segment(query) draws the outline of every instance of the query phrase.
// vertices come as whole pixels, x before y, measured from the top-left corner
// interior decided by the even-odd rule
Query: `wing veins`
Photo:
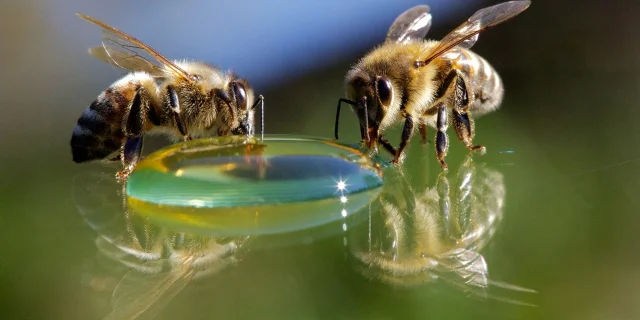
[[[146,63],[148,68],[157,72],[161,68],[138,53],[136,50],[140,50],[147,53],[169,69],[177,76],[181,77],[188,81],[192,79],[190,74],[160,54],[150,47],[134,37],[123,32],[97,19],[78,13],[77,15],[81,18],[99,26],[103,29],[103,39],[102,46],[106,53],[115,65],[125,69],[135,70],[140,68],[128,67],[124,66],[117,62],[117,59],[111,55],[110,50],[121,52],[116,49],[109,49],[109,45],[105,44],[105,41],[112,43],[113,45],[129,52],[134,56],[130,57],[137,57]]]
[[[407,10],[398,16],[389,29],[387,34],[386,41],[393,41],[403,43],[413,39],[423,39],[426,35],[431,25],[430,7],[426,5],[420,5],[415,7],[414,7]]]
[[[473,14],[470,18],[445,36],[435,48],[418,64],[425,65],[442,55],[454,47],[465,41],[494,26],[504,22],[512,18],[521,13],[528,8],[531,2],[527,1],[512,1],[506,2],[482,9]],[[475,42],[465,46],[468,50]]]

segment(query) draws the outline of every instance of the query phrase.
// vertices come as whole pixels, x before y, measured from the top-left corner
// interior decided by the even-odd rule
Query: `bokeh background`
[[[306,249],[267,253],[249,260],[254,266],[236,270],[216,283],[236,294],[218,310],[207,309],[198,315],[196,306],[225,299],[220,292],[209,299],[205,290],[183,296],[167,307],[171,317],[190,310],[190,318],[339,318],[488,318],[640,319],[640,268],[638,228],[640,224],[640,161],[638,120],[640,100],[640,34],[637,22],[640,6],[637,1],[537,1],[522,15],[481,35],[474,48],[500,72],[507,90],[501,110],[478,120],[476,141],[486,145],[494,165],[504,174],[507,192],[503,226],[483,251],[493,278],[539,291],[531,299],[537,308],[465,300],[454,292],[432,295],[364,285],[340,268],[340,258],[327,259]],[[76,11],[95,16],[145,41],[167,57],[206,60],[245,76],[266,99],[266,132],[332,136],[336,100],[343,95],[343,78],[350,65],[385,37],[387,28],[400,12],[423,1],[176,1],[134,2],[114,0],[100,1],[3,1],[0,11],[0,151],[0,319],[99,319],[110,311],[105,294],[99,295],[81,280],[96,254],[91,232],[80,218],[71,195],[73,174],[92,167],[73,164],[68,143],[73,127],[85,107],[122,73],[88,55],[86,49],[99,43],[99,29],[75,17]],[[477,10],[499,1],[430,0],[434,18],[429,38],[440,38]],[[354,116],[343,114],[342,139],[357,141]],[[424,162],[410,161],[415,170],[437,170],[430,149]],[[451,158],[461,158],[466,152],[452,137]],[[273,276],[276,269],[290,274]],[[416,138],[410,149],[420,149]]]

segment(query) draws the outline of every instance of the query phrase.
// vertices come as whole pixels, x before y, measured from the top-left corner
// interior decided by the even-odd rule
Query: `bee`
[[[89,49],[89,53],[99,59],[132,72],[115,82],[98,96],[81,115],[72,133],[71,144],[73,161],[77,163],[103,159],[120,160],[124,168],[115,175],[120,180],[125,179],[134,168],[141,155],[144,135],[158,133],[177,141],[213,135],[251,135],[255,133],[254,112],[259,104],[264,115],[264,98],[260,95],[254,101],[254,93],[247,81],[230,72],[224,72],[204,62],[174,61],[169,60],[139,40],[97,19],[81,14],[76,15],[102,28],[102,45]]]
[[[435,139],[436,155],[443,169],[447,170],[445,159],[448,149],[447,127],[452,123],[459,139],[471,150],[486,150],[483,145],[473,145],[474,123],[472,115],[477,116],[496,110],[503,99],[503,83],[494,68],[483,58],[469,50],[476,42],[480,33],[521,13],[529,7],[531,1],[510,1],[479,10],[440,41],[426,40],[425,37],[431,25],[430,6],[420,5],[412,8],[399,15],[389,29],[384,43],[370,52],[348,71],[345,81],[347,98],[341,98],[338,102],[335,126],[335,136],[338,140],[338,127],[341,103],[348,103],[359,119],[361,137],[368,148],[375,151],[378,143],[394,156],[392,163],[402,163],[403,152],[414,132],[414,123],[417,122],[423,143],[426,143],[426,125],[437,128]],[[403,120],[404,124],[398,149],[394,148],[380,132],[386,128]]]

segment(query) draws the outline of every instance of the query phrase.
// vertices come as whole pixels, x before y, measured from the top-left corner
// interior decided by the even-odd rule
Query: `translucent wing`
[[[165,77],[166,75],[165,69],[155,64],[145,57],[143,57],[136,53],[127,52],[111,48],[108,50],[103,46],[96,46],[88,50],[91,55],[105,62],[124,69],[134,71],[144,71],[148,73],[153,77]]]
[[[105,237],[113,239],[123,233],[123,223],[122,198],[119,192],[121,188],[113,178],[113,174],[108,174],[106,169],[114,169],[106,166],[105,170],[100,171],[82,172],[75,175],[73,179],[73,187],[72,192],[73,200],[81,216],[90,227],[98,232]]]
[[[115,289],[112,299],[112,312],[105,317],[104,320],[117,319],[152,319],[178,294],[191,282],[193,275],[191,268],[192,259],[184,261],[182,265],[178,269],[163,273],[150,275],[133,270],[126,274]],[[158,261],[149,261],[148,264],[160,264],[164,261],[160,260]]]
[[[459,45],[465,48],[469,48],[476,42],[479,33],[484,31],[491,27],[506,21],[521,13],[528,8],[531,3],[530,1],[510,1],[479,10],[466,21],[443,38],[437,46],[433,48],[424,60],[419,62],[420,65],[424,65],[445,53],[452,48]]]
[[[477,41],[479,38],[479,33],[478,33],[473,36],[463,41],[457,46],[467,49],[471,48]]]
[[[241,240],[229,242],[225,244],[219,244],[211,238],[200,238],[196,236],[195,242],[204,241],[205,248],[198,248],[198,244],[191,241],[184,246],[190,249],[181,250],[182,257],[150,261],[145,262],[143,268],[138,266],[123,277],[114,291],[112,298],[112,312],[103,320],[112,319],[152,319],[177,295],[193,280],[212,275],[220,271],[226,267],[238,261],[234,256]],[[139,270],[152,270],[165,268],[171,265],[171,271],[155,274],[147,274]]]
[[[419,5],[408,10],[398,16],[391,26],[387,34],[386,41],[405,43],[410,40],[415,39],[424,39],[431,25],[432,19],[429,6],[425,5]]]
[[[107,55],[110,59],[110,63],[125,68],[131,67],[131,70],[142,70],[147,71],[147,69],[140,69],[144,66],[149,67],[153,65],[152,69],[157,71],[160,67],[155,65],[152,61],[144,57],[145,53],[152,57],[176,75],[185,79],[191,82],[192,77],[185,71],[147,45],[135,38],[97,19],[78,13],[79,17],[97,25],[102,28],[103,52],[95,52],[101,56]]]

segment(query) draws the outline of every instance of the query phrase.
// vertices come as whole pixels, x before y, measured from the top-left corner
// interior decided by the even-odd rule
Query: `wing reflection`
[[[237,253],[248,238],[224,238],[186,234],[150,224],[146,219],[132,213],[127,210],[123,187],[113,179],[112,174],[84,173],[74,177],[74,198],[79,211],[88,225],[98,233],[95,243],[98,250],[98,258],[110,273],[119,275],[121,279],[113,289],[112,302],[112,312],[104,319],[129,319],[152,318],[192,281],[208,277],[237,262]]]
[[[470,156],[459,167],[453,179],[441,172],[434,185],[424,188],[425,183],[411,183],[409,178],[396,168],[385,173],[385,187],[380,198],[381,210],[370,214],[368,227],[355,229],[351,234],[350,249],[356,269],[365,276],[385,283],[405,287],[418,286],[438,279],[454,286],[476,297],[497,299],[514,303],[527,304],[518,301],[491,295],[488,289],[493,286],[511,291],[533,292],[527,289],[492,281],[488,278],[488,266],[480,251],[492,237],[502,221],[505,187],[502,174],[494,170],[475,164]]]

